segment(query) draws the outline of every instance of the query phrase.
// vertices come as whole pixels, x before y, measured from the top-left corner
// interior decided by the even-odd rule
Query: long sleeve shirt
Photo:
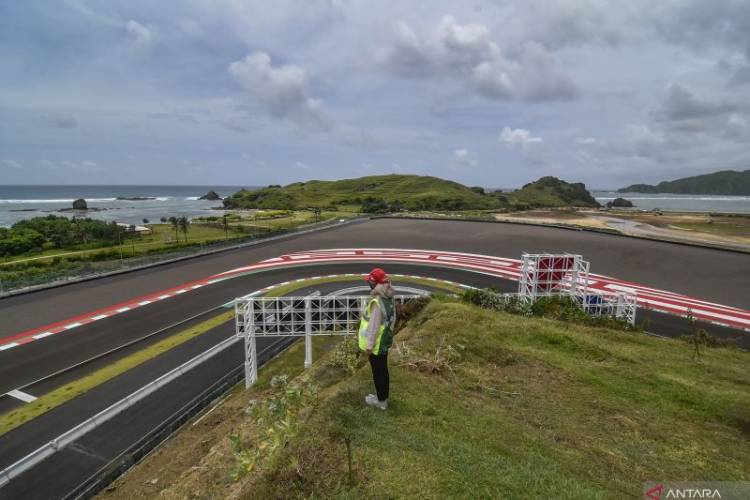
[[[367,342],[367,350],[373,350],[377,334],[378,331],[382,323],[382,319],[383,315],[381,311],[378,303],[377,302],[372,305],[370,312],[370,319],[367,330],[366,334]]]

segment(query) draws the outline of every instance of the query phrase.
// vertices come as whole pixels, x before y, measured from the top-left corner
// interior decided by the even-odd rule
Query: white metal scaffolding
[[[532,303],[543,297],[570,297],[576,301],[586,313],[592,316],[606,316],[622,320],[631,324],[635,324],[636,297],[635,293],[625,293],[607,294],[595,292],[589,288],[589,262],[584,260],[581,255],[565,254],[530,254],[524,253],[519,281],[518,296],[524,300]]]
[[[312,366],[312,337],[323,335],[349,335],[357,333],[362,312],[371,298],[367,296],[316,296],[300,297],[246,297],[235,299],[236,335],[244,338],[245,358],[245,373],[246,387],[250,387],[257,379],[257,337],[305,337],[305,368]],[[419,296],[415,295],[400,295],[395,297],[396,304],[403,303]]]

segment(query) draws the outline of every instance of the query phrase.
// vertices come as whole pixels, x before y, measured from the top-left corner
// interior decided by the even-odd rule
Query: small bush
[[[402,329],[408,321],[417,316],[426,306],[430,301],[430,296],[423,296],[411,300],[403,304],[397,304],[396,311],[396,323],[394,326],[394,333]]]
[[[347,335],[342,341],[337,344],[328,357],[327,365],[332,367],[341,369],[350,374],[354,373],[358,367],[359,349],[356,336],[352,335]]]

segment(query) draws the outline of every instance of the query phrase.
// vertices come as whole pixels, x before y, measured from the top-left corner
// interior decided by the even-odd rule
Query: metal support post
[[[250,388],[257,380],[257,351],[254,318],[255,314],[253,302],[250,300],[245,311],[244,323],[245,363],[245,376],[246,388]]]
[[[306,369],[310,368],[312,365],[312,325],[311,302],[310,298],[308,296],[305,300],[305,360],[304,365]]]

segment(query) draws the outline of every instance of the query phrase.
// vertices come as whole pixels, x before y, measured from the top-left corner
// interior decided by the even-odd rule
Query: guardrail
[[[166,385],[191,369],[239,341],[236,337],[231,337],[164,374],[117,402],[84,421],[6,468],[0,472],[0,488],[63,448],[124,411]]]
[[[209,388],[178,410],[120,454],[80,484],[72,491],[64,496],[64,500],[70,500],[82,498],[91,498],[138,462],[184,424],[209,405],[213,401],[224,394],[241,381],[244,375],[244,368],[241,363]],[[260,361],[264,363],[273,358],[297,340],[293,338],[285,338],[267,347],[261,352]]]

